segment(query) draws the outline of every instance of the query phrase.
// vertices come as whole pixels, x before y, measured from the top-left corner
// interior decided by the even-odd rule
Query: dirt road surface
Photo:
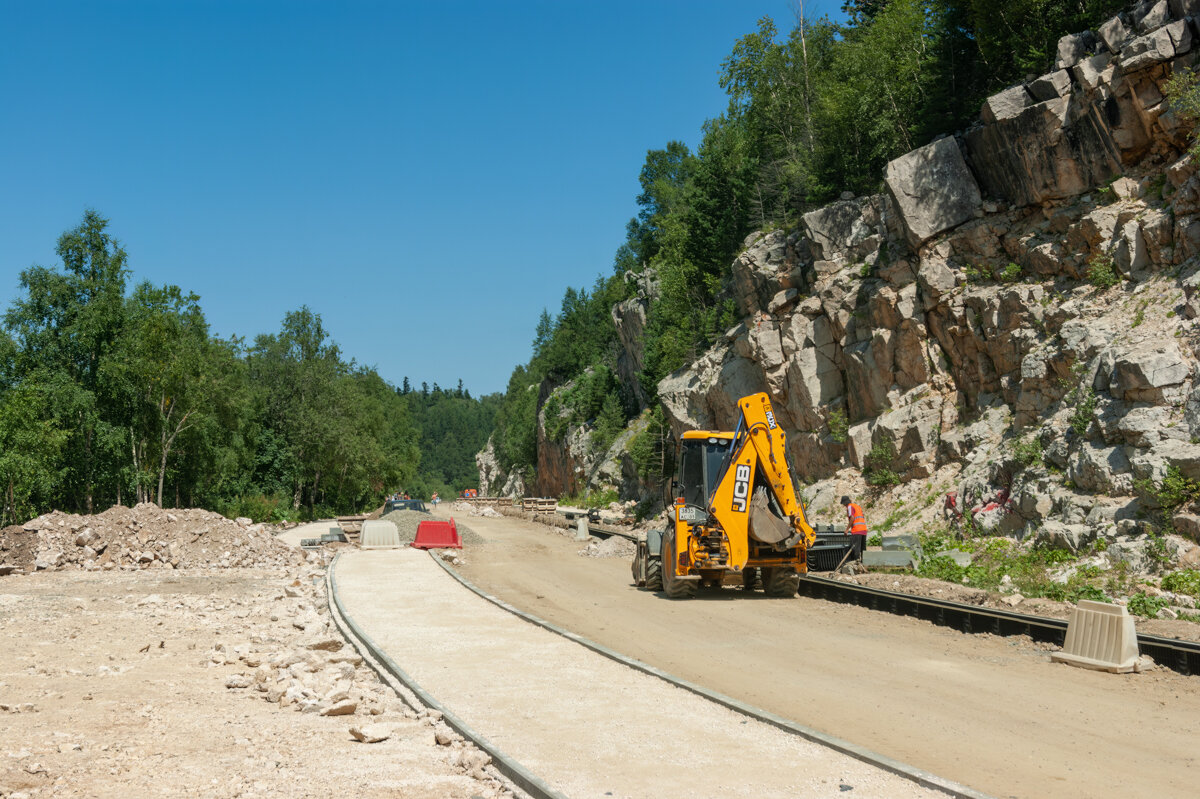
[[[1112,796],[1195,797],[1200,773],[1195,734],[1200,716],[1200,680],[1158,668],[1145,674],[1110,675],[1049,663],[1049,651],[1022,639],[965,634],[916,620],[813,599],[771,599],[727,589],[689,601],[674,601],[632,587],[628,560],[579,557],[582,545],[550,528],[510,518],[459,517],[455,517],[488,540],[477,552],[466,551],[461,573],[479,587],[525,611],[688,680],[917,767],[999,797],[1091,797]]]

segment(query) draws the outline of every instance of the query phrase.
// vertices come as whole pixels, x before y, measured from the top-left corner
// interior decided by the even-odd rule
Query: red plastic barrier
[[[421,521],[417,528],[416,540],[410,545],[415,548],[425,549],[444,548],[462,548],[461,539],[453,518],[448,521]]]

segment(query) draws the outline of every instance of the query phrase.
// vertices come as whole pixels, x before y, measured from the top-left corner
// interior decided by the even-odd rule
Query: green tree
[[[921,144],[921,112],[926,107],[932,75],[929,66],[934,60],[937,30],[931,25],[926,6],[921,0],[892,0],[867,26],[849,32],[837,48],[820,91],[819,114],[823,145],[820,160],[824,185],[849,187],[857,193],[871,193],[879,186],[885,163]]]
[[[87,211],[80,225],[60,237],[56,250],[64,265],[61,271],[34,265],[21,273],[20,284],[26,295],[15,300],[3,318],[17,342],[16,372],[42,385],[54,385],[58,392],[52,406],[56,426],[70,431],[66,445],[65,489],[70,495],[69,506],[93,512],[98,491],[116,490],[115,465],[120,462],[122,431],[108,421],[109,398],[101,394],[100,371],[123,327],[127,253],[106,232],[108,221],[94,211]]]
[[[652,261],[661,246],[662,225],[669,216],[680,211],[685,202],[684,194],[696,162],[686,145],[677,141],[670,141],[664,150],[649,150],[639,176],[641,191],[636,199],[639,209],[637,216],[628,223],[625,248],[629,254],[626,266],[637,273]],[[622,252],[619,251],[617,261],[622,262]]]
[[[0,491],[3,495],[0,504],[0,527],[26,520],[48,506],[57,494],[62,476],[61,455],[70,432],[57,426],[49,394],[50,388],[32,381],[26,381],[19,386],[0,393]]]
[[[971,23],[980,58],[987,65],[992,76],[991,86],[1005,86],[1022,79],[1026,74],[1042,74],[1051,68],[1055,58],[1058,40],[1064,35],[1086,30],[1130,4],[1124,0],[972,0],[969,4]]]
[[[195,294],[184,294],[177,286],[154,287],[145,281],[137,286],[127,302],[125,325],[113,355],[102,370],[113,395],[125,394],[136,500],[153,501],[163,506],[165,481],[172,454],[190,430],[233,418],[227,406],[234,401],[240,388],[219,344],[210,338],[207,324]]]

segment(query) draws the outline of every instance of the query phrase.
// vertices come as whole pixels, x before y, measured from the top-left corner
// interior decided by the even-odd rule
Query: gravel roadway
[[[674,796],[760,799],[764,797],[828,797],[851,791],[855,797],[908,797],[944,795],[736,713],[658,679],[619,664],[562,637],[529,624],[478,597],[456,582],[423,552],[405,547],[397,550],[344,552],[334,569],[344,611],[412,677],[466,723],[555,788],[570,797],[651,797]]]
[[[1200,770],[1195,734],[1200,713],[1200,677],[1186,677],[1161,668],[1144,674],[1110,675],[1048,662],[1050,649],[1025,639],[969,635],[921,621],[808,598],[772,599],[728,589],[677,602],[634,588],[627,560],[579,557],[580,544],[549,528],[515,519],[473,517],[459,520],[484,537],[488,544],[467,556],[461,573],[482,589],[527,612],[690,681],[938,775],[1000,797],[1196,796]]]

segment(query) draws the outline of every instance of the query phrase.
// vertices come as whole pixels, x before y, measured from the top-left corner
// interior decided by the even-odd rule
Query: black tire
[[[661,561],[660,559],[662,589],[668,598],[675,599],[693,598],[696,592],[696,582],[692,580],[681,580],[674,576],[675,569],[664,565],[669,562],[673,564],[675,555],[674,532],[669,530],[662,538]]]
[[[645,586],[646,576],[646,548],[644,543],[639,543],[631,564],[631,574],[635,586],[640,587]]]
[[[747,591],[754,591],[758,586],[758,567],[747,567],[742,572],[743,589]]]
[[[663,590],[663,583],[662,562],[659,557],[649,556],[646,561],[645,578],[645,589],[649,591],[659,591]]]
[[[799,585],[799,575],[794,569],[787,567],[776,567],[778,568],[763,569],[763,585],[765,594],[774,597],[794,597],[797,593]]]

